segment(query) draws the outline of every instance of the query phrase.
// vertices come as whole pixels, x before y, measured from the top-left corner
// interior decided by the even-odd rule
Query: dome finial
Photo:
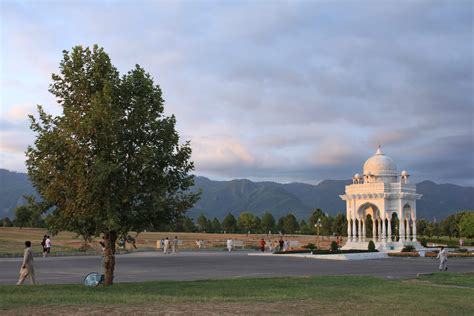
[[[379,140],[378,145],[378,147],[376,152],[375,155],[384,155],[384,154],[381,149],[381,145]]]

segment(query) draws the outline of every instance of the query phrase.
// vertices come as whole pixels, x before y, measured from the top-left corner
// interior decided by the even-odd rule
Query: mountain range
[[[239,179],[227,181],[214,181],[207,178],[198,176],[195,180],[195,184],[191,191],[201,191],[201,197],[194,207],[187,211],[187,215],[196,219],[201,213],[210,218],[216,217],[221,220],[230,212],[236,217],[242,212],[247,211],[259,216],[267,211],[272,213],[274,217],[278,218],[290,212],[300,219],[307,219],[315,208],[320,208],[325,212],[332,215],[345,211],[345,203],[338,196],[344,193],[345,185],[352,183],[352,180],[325,180],[316,185],[301,183],[292,183],[284,184],[273,182],[255,182],[245,179]],[[447,216],[462,210],[474,210],[474,188],[461,186],[453,184],[437,184],[431,181],[424,181],[417,184],[417,191],[424,196],[417,203],[417,218],[433,219],[442,220]],[[37,194],[29,181],[27,174],[0,169],[0,217],[14,217],[14,208],[24,203],[23,195]]]

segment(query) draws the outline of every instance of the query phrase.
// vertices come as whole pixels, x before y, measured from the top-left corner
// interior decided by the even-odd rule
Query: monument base
[[[382,252],[392,252],[390,251],[399,252],[407,245],[411,245],[418,251],[425,249],[419,242],[415,241],[381,241],[383,242],[376,241],[374,243],[376,249]],[[345,250],[367,250],[368,248],[369,240],[365,241],[349,241],[340,249]]]

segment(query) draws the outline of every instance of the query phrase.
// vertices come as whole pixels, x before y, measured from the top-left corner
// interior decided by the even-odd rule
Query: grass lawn
[[[279,314],[302,315],[327,314],[345,315],[351,314],[378,315],[382,314],[413,315],[474,315],[474,274],[437,273],[432,275],[426,275],[414,280],[384,280],[372,277],[358,276],[341,276],[241,279],[195,281],[167,281],[136,283],[122,283],[109,287],[88,288],[78,285],[47,285],[30,287],[0,286],[0,313],[5,314],[20,314],[32,312],[42,314],[69,313],[150,313],[221,314]]]
[[[199,233],[155,232],[146,232],[138,234],[131,232],[131,236],[136,236],[136,246],[140,249],[156,249],[156,242],[167,237],[172,238],[176,235],[183,243],[180,247],[184,249],[196,249],[195,241],[200,238],[206,242],[206,248],[225,248],[225,242],[229,237],[235,240],[244,241],[247,248],[252,247],[256,247],[260,238],[263,237],[267,240],[276,240],[280,237],[276,235],[269,236],[260,234],[221,234]],[[42,252],[40,244],[44,234],[48,234],[47,229],[41,228],[32,228],[0,227],[0,254],[22,254],[24,249],[24,241],[29,240],[32,242],[33,252],[38,254]],[[69,232],[62,232],[57,235],[52,237],[52,253],[78,253],[83,245],[83,241],[75,233]],[[309,243],[316,243],[316,237],[309,235],[284,235],[285,239],[299,241],[300,245],[305,245]],[[101,239],[97,239],[88,244],[90,253],[101,253],[100,246],[98,242]],[[332,237],[322,236],[320,244],[322,248],[328,248]],[[131,250],[131,245],[127,244],[127,248]]]

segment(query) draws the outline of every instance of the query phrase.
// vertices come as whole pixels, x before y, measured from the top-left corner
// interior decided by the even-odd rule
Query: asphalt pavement
[[[268,256],[249,256],[247,251],[237,251],[230,253],[223,251],[189,251],[166,255],[156,251],[151,251],[120,255],[116,255],[115,282],[127,282],[161,280],[188,280],[261,277],[305,276],[328,275],[369,275],[383,278],[394,279],[415,277],[419,273],[429,273],[437,271],[438,261],[432,258],[394,258],[346,261],[284,257],[276,255]],[[59,257],[35,258],[35,268],[37,281],[41,284],[59,284],[82,283],[84,277],[90,272],[102,272],[101,265],[102,258],[98,256],[85,256],[81,257]],[[0,258],[0,284],[13,284],[17,282],[22,258]],[[448,262],[449,271],[456,272],[474,272],[474,258],[450,258]]]

